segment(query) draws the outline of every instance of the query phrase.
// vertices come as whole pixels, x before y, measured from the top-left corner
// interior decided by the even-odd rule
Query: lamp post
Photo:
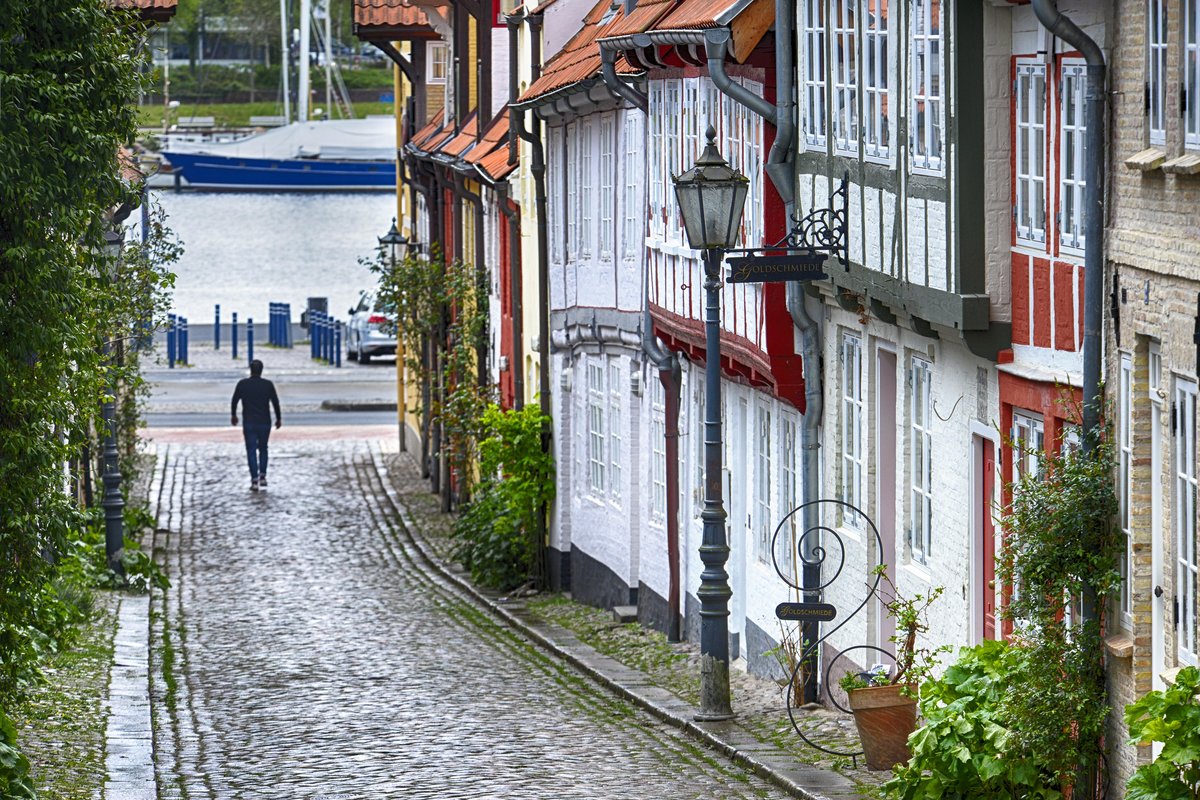
[[[102,454],[102,479],[104,492],[101,504],[105,513],[105,548],[107,565],[116,575],[125,576],[122,561],[124,536],[123,517],[124,501],[120,490],[121,480],[117,443],[115,398],[117,386],[113,374],[114,358],[113,343],[107,339],[104,344],[105,364],[110,376],[108,392],[103,401],[101,410],[105,433]],[[108,231],[104,233],[107,278],[111,281],[116,280],[118,265],[124,241],[123,232]]]
[[[733,717],[730,699],[728,618],[731,593],[726,565],[730,552],[725,533],[726,514],[722,496],[722,463],[720,369],[720,272],[725,250],[736,244],[749,182],[720,156],[715,144],[716,130],[711,126],[706,130],[707,144],[692,168],[674,179],[677,199],[690,247],[704,252],[706,306],[704,507],[701,514],[703,533],[700,555],[704,568],[698,593],[701,609],[701,696],[698,720],[718,720]]]
[[[405,355],[399,329],[399,320],[397,316],[396,344],[397,344],[396,355],[398,406],[400,410],[399,427],[399,443],[401,452],[407,452],[405,427],[407,414],[404,362]],[[392,225],[387,233],[383,236],[378,238],[379,245],[390,247],[390,265],[392,273],[395,273],[398,248],[403,248],[407,254],[408,249],[418,247],[417,242],[411,242],[397,229],[397,218],[393,217]]]

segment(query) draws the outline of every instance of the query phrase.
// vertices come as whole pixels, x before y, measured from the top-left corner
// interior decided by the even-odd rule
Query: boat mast
[[[309,118],[310,73],[309,72],[311,24],[311,0],[300,0],[299,80],[297,110],[299,122],[307,122]]]
[[[290,47],[288,31],[288,21],[287,8],[288,0],[280,0],[281,26],[281,54],[280,65],[282,81],[284,117],[285,124],[291,124],[291,106],[289,78],[290,68]]]

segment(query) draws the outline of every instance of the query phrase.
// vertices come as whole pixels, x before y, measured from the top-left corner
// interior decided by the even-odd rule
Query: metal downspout
[[[644,114],[648,114],[648,98],[646,94],[620,78],[617,73],[615,64],[617,55],[616,51],[608,48],[601,41],[600,50],[602,61],[602,77],[608,88]]]
[[[1082,53],[1086,61],[1085,146],[1084,233],[1085,237],[1084,290],[1082,449],[1086,457],[1094,447],[1100,434],[1102,343],[1101,339],[1104,277],[1103,245],[1104,189],[1106,150],[1106,61],[1099,45],[1057,9],[1055,0],[1033,0],[1034,10],[1039,20],[1050,32]],[[1096,592],[1091,576],[1085,576],[1081,600],[1081,616],[1084,624],[1100,622]],[[1076,798],[1090,800],[1097,795],[1096,764],[1085,765],[1077,782]],[[1103,659],[1103,648],[1097,657]]]
[[[681,366],[677,355],[659,344],[653,330],[653,322],[647,305],[643,315],[642,348],[658,370],[665,396],[665,435],[667,544],[669,572],[667,637],[669,642],[681,642],[679,551],[679,419],[681,384]]]
[[[496,188],[500,195],[500,209],[507,221],[509,245],[509,280],[512,350],[512,361],[509,368],[512,372],[514,399],[514,409],[520,411],[524,406],[524,383],[523,318],[523,306],[521,298],[519,231],[519,208],[510,206],[510,186],[507,182],[497,183]]]
[[[525,127],[525,112],[514,113],[511,123],[517,127],[519,137],[531,145],[531,171],[535,184],[535,214],[537,227],[539,330],[538,343],[539,363],[539,402],[541,411],[548,421],[551,417],[550,382],[549,376],[550,344],[548,282],[549,267],[547,217],[546,169],[544,148],[541,135],[541,123],[534,114],[530,130]],[[541,15],[528,15],[523,18],[530,26],[531,73],[534,82],[541,76]],[[548,585],[549,574],[548,508],[543,505],[538,521],[539,546],[542,556],[542,585]],[[551,429],[548,422],[543,426],[542,445],[543,453],[551,453]]]
[[[510,102],[516,100],[519,95],[519,30],[522,20],[523,10],[516,14],[505,16],[509,39],[509,94]],[[518,164],[519,158],[517,125],[512,121],[516,112],[510,109],[510,123],[507,135],[508,155],[508,162],[510,166]]]

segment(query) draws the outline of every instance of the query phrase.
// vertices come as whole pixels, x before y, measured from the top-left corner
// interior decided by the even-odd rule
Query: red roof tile
[[[392,41],[415,38],[428,38],[436,35],[429,23],[426,13],[421,9],[405,0],[353,0],[353,16],[356,36],[362,40],[383,39]]]
[[[463,160],[469,163],[478,164],[500,144],[504,142],[504,149],[507,156],[507,138],[509,127],[509,115],[507,107],[486,130],[480,140],[479,144],[464,156]]]
[[[178,0],[109,0],[113,7],[123,9],[136,9],[140,11],[142,18],[149,21],[166,22],[174,15],[177,9]]]
[[[584,80],[597,76],[601,69],[601,59],[597,39],[611,35],[613,28],[621,23],[623,10],[619,8],[613,11],[612,0],[600,0],[583,19],[583,26],[545,66],[543,73],[526,91],[517,102],[526,103]],[[616,70],[623,74],[636,74],[640,72],[619,57]],[[642,10],[640,5],[633,14]]]
[[[653,26],[652,30],[693,30],[718,27],[718,18],[737,4],[736,0],[683,0]]]
[[[442,130],[445,112],[442,108],[426,125],[414,134],[409,143],[415,148],[429,153],[429,145],[435,141],[443,141],[453,133],[452,129],[448,130]]]
[[[515,170],[516,165],[508,163],[508,146],[500,146],[490,153],[479,162],[477,166],[493,180],[501,180]]]
[[[448,156],[460,156],[467,150],[476,143],[476,138],[478,125],[477,114],[473,113],[468,118],[459,133],[439,148],[439,152]]]

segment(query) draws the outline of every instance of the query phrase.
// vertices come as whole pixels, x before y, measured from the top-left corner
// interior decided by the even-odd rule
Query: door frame
[[[896,345],[890,341],[875,339],[875,355],[872,366],[874,408],[870,421],[874,428],[874,453],[868,457],[876,463],[873,516],[877,523],[882,549],[877,555],[879,563],[887,565],[890,578],[896,582],[898,565],[897,528],[897,479],[900,473],[897,467],[900,445],[899,427],[901,395],[901,364]],[[876,645],[889,653],[895,651],[891,638],[895,632],[895,623],[884,607],[884,600],[881,596],[877,600],[875,633]],[[885,358],[893,362],[890,386],[892,397],[890,402],[884,402],[883,362]],[[883,423],[890,417],[891,426],[891,441],[892,457],[890,463],[884,461],[884,436]],[[889,509],[883,505],[885,480],[890,475],[891,505]],[[868,536],[868,546],[873,544]]]
[[[971,642],[978,644],[984,640],[984,611],[981,598],[984,590],[983,547],[984,528],[981,489],[983,477],[984,441],[992,444],[993,468],[993,482],[1000,480],[1000,466],[1001,444],[999,431],[977,420],[971,420],[969,427],[971,438],[971,454],[969,475],[971,531],[969,553],[970,562],[968,595]],[[1000,599],[997,595],[994,607],[996,618],[994,633],[1000,638]],[[993,502],[1000,496],[999,487],[994,483],[992,487]],[[993,532],[993,558],[998,538]]]

